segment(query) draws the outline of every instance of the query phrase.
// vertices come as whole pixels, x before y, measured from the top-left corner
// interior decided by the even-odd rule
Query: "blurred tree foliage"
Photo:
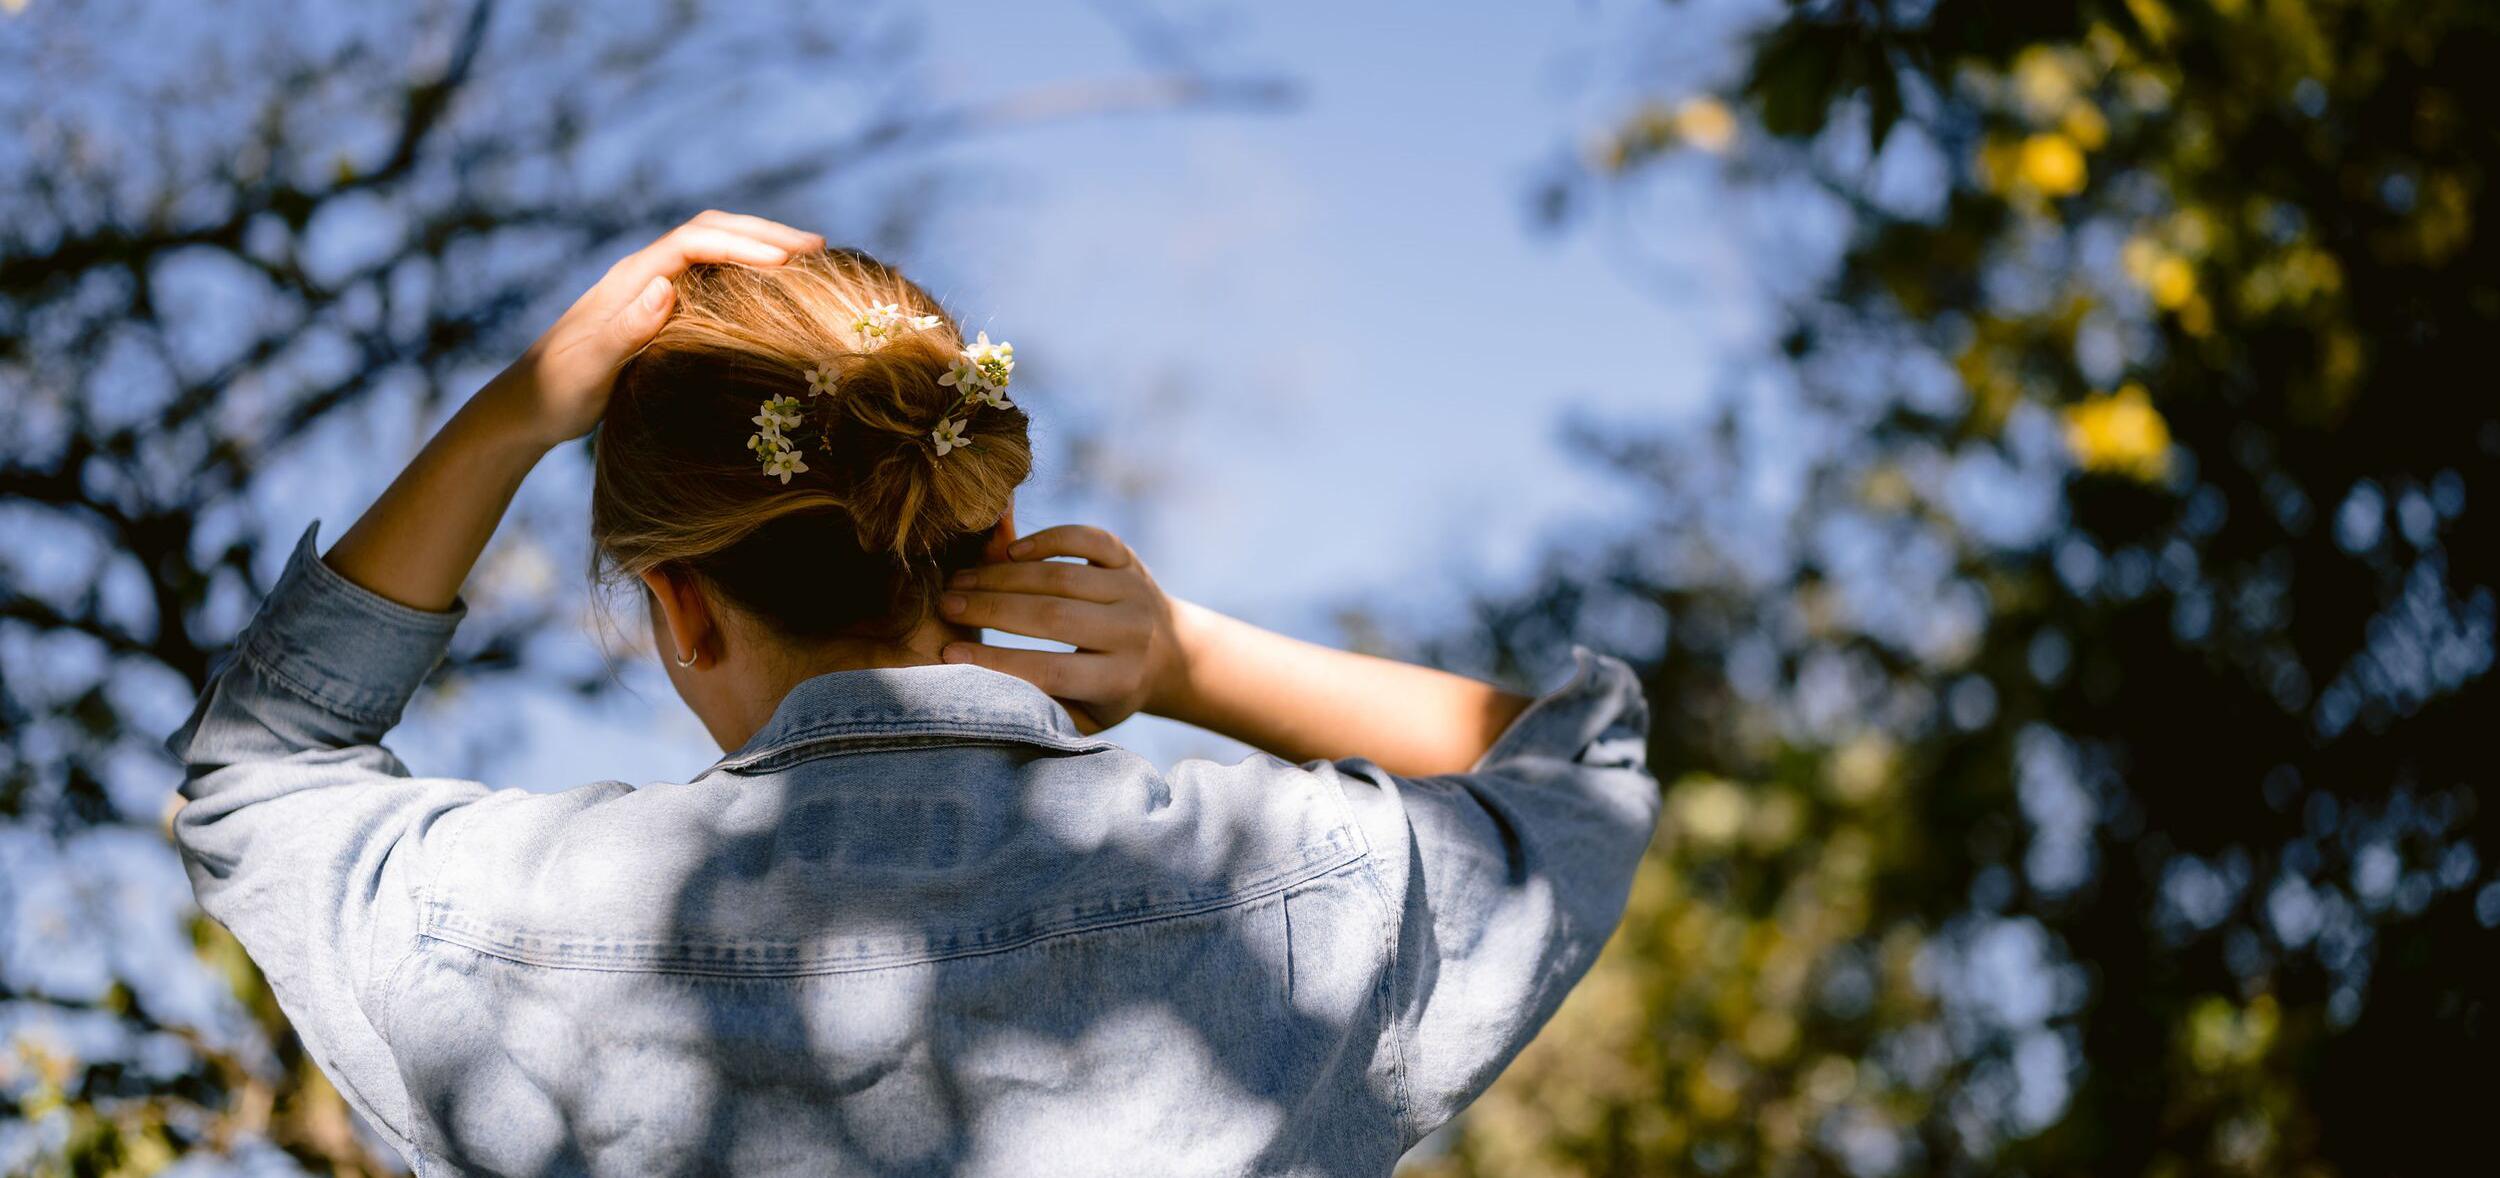
[[[1716,168],[1738,197],[1845,227],[1832,268],[1786,305],[1780,344],[1697,429],[1607,422],[1587,443],[1650,495],[1656,517],[1614,549],[1558,558],[1533,591],[1482,603],[1482,630],[1440,648],[1450,662],[1531,671],[1570,638],[1645,655],[1669,814],[1617,939],[1583,990],[1423,1172],[1484,1175],[1708,1173],[2373,1174],[2479,1169],[2500,1041],[2500,806],[2490,805],[2500,405],[2486,352],[2500,329],[2500,8],[2481,0],[2103,0],[2081,4],[1816,0],[1780,11],[1725,88],[1639,110],[1549,194],[1564,217],[1664,168]]]
[[[0,1171],[147,1174],[180,1158],[265,1172],[365,1173],[397,1166],[365,1144],[235,941],[196,913],[162,828],[173,774],[158,746],[263,592],[306,513],[307,485],[376,490],[433,420],[516,350],[609,260],[705,206],[750,209],[824,227],[880,250],[903,246],[941,200],[943,147],[1002,127],[1118,109],[1271,104],[1283,93],[1272,80],[1222,75],[1185,59],[1185,44],[1125,9],[1136,71],[959,101],[932,101],[915,13],[862,3],[571,5],[424,0],[392,6],[8,3],[0,22],[0,396],[0,892]],[[518,675],[586,694],[614,685],[603,664],[564,657],[544,636],[579,634],[581,589],[547,577],[496,579],[497,552],[578,548],[578,499],[561,515],[519,516],[482,571],[471,619],[435,689]]]

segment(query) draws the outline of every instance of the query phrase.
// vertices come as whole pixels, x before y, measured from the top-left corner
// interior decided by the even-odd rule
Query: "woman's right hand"
[[[618,262],[478,396],[544,449],[584,435],[599,422],[620,367],[656,335],[674,305],[673,280],[695,264],[727,262],[766,267],[784,264],[794,255],[824,248],[822,236],[753,216],[707,210]]]
[[[945,620],[1064,643],[1078,648],[1070,653],[1002,647],[975,642],[951,642],[941,654],[948,662],[977,664],[1025,679],[1067,706],[1083,732],[1109,728],[1141,710],[1169,714],[1187,679],[1184,633],[1194,607],[1166,596],[1145,566],[1120,538],[1099,528],[1065,524],[1035,532],[1010,545],[1008,562],[981,565],[955,573],[938,605]],[[1052,557],[1076,557],[1086,563],[1061,562]]]

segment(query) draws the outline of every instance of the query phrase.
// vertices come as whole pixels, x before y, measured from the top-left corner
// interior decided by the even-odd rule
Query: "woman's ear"
[[[1003,563],[1012,559],[1007,548],[1017,537],[1012,502],[991,530],[984,546],[982,557],[983,563]]]
[[[642,572],[641,579],[651,597],[663,628],[668,632],[675,650],[664,650],[660,653],[683,668],[702,667],[707,659],[716,659],[718,652],[706,649],[715,629],[708,602],[692,577],[665,567],[656,567]]]

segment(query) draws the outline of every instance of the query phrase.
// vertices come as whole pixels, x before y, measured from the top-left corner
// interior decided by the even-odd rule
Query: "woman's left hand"
[[[617,263],[479,395],[508,412],[530,439],[549,447],[585,435],[600,419],[620,368],[659,331],[674,303],[673,279],[698,263],[783,264],[796,254],[822,249],[823,237],[755,216],[706,211]]]
[[[1192,607],[1167,596],[1135,553],[1115,535],[1092,526],[1062,525],[1035,532],[1009,546],[1009,561],[976,566],[954,574],[938,604],[948,621],[1066,643],[1077,649],[1061,652],[992,646],[978,642],[950,642],[940,654],[947,662],[973,663],[1025,679],[1062,703],[1085,734],[1115,725],[1140,710],[1161,711],[1188,677],[1184,633]],[[1070,556],[1085,563],[1055,560]]]

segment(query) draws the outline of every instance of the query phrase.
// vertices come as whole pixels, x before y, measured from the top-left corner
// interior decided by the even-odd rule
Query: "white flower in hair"
[[[830,395],[835,391],[838,374],[834,366],[829,362],[809,368],[806,374],[811,395]]]
[[[968,421],[950,419],[941,422],[931,434],[936,453],[942,456],[957,448],[972,446],[972,440],[964,434]]]
[[[872,350],[886,342],[890,326],[900,315],[899,307],[892,303],[880,303],[872,305],[855,317],[849,328],[858,336],[862,350]]]
[[[940,386],[959,388],[968,396],[980,380],[979,371],[969,358],[959,357],[939,379]]]
[[[763,472],[768,477],[777,477],[783,485],[788,485],[793,474],[806,472],[810,469],[803,460],[803,453],[793,448],[783,448],[763,459]]]
[[[800,403],[795,397],[775,396],[762,403],[759,414],[751,419],[759,428],[747,441],[747,446],[758,458],[766,477],[777,477],[786,485],[793,473],[801,473],[807,470],[799,452],[782,431],[800,424]]]
[[[965,349],[965,354],[982,373],[988,386],[993,389],[1002,389],[1008,386],[1014,365],[1013,345],[1004,341],[992,345],[984,331],[979,334],[975,344]]]
[[[874,351],[906,329],[927,329],[937,326],[941,321],[937,315],[910,316],[905,314],[898,303],[873,303],[853,319],[850,328],[859,339],[861,351]]]
[[[782,430],[797,426],[800,421],[800,403],[795,397],[777,396],[763,402],[760,414],[750,419],[760,427],[760,432],[777,438]]]
[[[1014,365],[1013,345],[1005,342],[990,343],[985,331],[980,333],[975,343],[964,346],[955,362],[938,381],[942,386],[958,388],[968,399],[983,399],[1003,409],[1008,404],[1003,397],[991,398],[1009,385]]]

